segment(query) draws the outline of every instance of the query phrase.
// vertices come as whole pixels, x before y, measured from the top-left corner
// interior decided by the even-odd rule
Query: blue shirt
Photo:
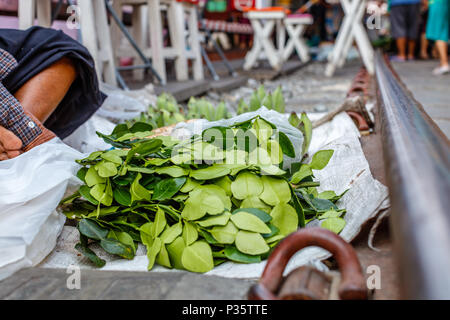
[[[414,4],[418,4],[422,1],[420,0],[390,0],[390,6],[403,5]]]

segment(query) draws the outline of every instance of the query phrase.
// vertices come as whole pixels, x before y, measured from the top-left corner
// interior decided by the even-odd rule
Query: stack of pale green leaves
[[[163,94],[159,95],[155,105],[149,105],[147,112],[143,112],[140,116],[128,122],[129,125],[139,122],[150,124],[154,128],[166,127],[189,119],[206,119],[210,121],[215,121],[228,118],[232,115],[227,110],[224,101],[215,106],[209,101],[204,98],[199,99],[191,97],[187,105],[186,111],[182,106],[178,104],[174,97],[164,92]]]
[[[147,112],[142,112],[141,115],[134,119],[127,122],[130,126],[136,122],[140,122],[150,124],[154,128],[165,127],[180,122],[187,120],[184,114],[184,110],[178,104],[174,97],[169,94],[164,93],[159,95],[155,105],[150,105],[147,110]]]
[[[172,125],[190,119],[205,119],[209,121],[217,121],[223,119],[227,119],[232,116],[228,111],[224,102],[221,102],[216,106],[210,101],[205,98],[200,98],[191,97],[185,109],[177,103],[174,97],[167,93],[164,93],[158,96],[158,97],[155,105],[149,105],[147,112],[142,113],[139,117],[127,122],[130,126],[137,122],[142,122],[150,124],[154,128],[158,128]],[[237,110],[238,115],[243,113],[255,111],[263,106],[281,113],[285,113],[285,101],[282,92],[281,87],[277,87],[273,92],[267,92],[262,84],[258,89],[253,92],[247,104],[242,98],[239,102]]]
[[[289,170],[282,170],[284,156],[295,158],[295,150],[289,138],[272,124],[259,117],[228,127],[216,127],[205,130],[201,136],[194,136],[186,141],[178,141],[170,137],[146,138],[151,132],[152,126],[139,122],[130,127],[125,124],[118,125],[110,135],[97,134],[113,146],[112,150],[94,152],[84,159],[78,161],[82,166],[77,175],[83,184],[76,193],[62,201],[63,210],[68,218],[77,220],[81,240],[75,247],[100,268],[106,263],[92,249],[91,244],[96,243],[106,252],[131,260],[135,255],[138,242],[147,246],[148,270],[152,269],[155,263],[168,268],[184,269],[195,272],[207,272],[215,266],[228,260],[241,263],[255,263],[265,259],[280,240],[312,220],[319,219],[322,226],[339,233],[346,223],[341,217],[346,211],[338,208],[335,203],[342,197],[332,191],[318,192],[316,188],[320,183],[314,180],[314,170],[321,170],[326,166],[333,154],[333,150],[325,150],[315,153],[310,164],[294,163]]]
[[[187,105],[187,110],[186,119],[206,119],[209,121],[217,121],[222,119],[226,119],[231,117],[231,115],[228,111],[224,102],[220,102],[216,107],[211,102],[204,98],[199,99],[194,97],[191,97]]]
[[[264,106],[268,109],[274,110],[280,113],[285,113],[285,101],[283,96],[281,87],[277,87],[272,93],[266,91],[263,85],[260,85],[257,90],[253,92],[248,103],[243,99],[240,100],[238,105],[237,114],[241,114],[249,112],[255,111]]]

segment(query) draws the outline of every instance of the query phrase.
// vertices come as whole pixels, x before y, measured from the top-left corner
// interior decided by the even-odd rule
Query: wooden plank
[[[185,299],[201,300],[210,299],[223,299],[227,300],[238,299],[245,299],[248,289],[256,281],[250,280],[234,279],[190,273],[185,271],[179,272],[143,272],[115,271],[80,269],[80,289],[69,289],[67,285],[68,279],[73,274],[67,273],[67,269],[50,269],[36,267],[21,270],[5,280],[0,282],[0,298],[11,300],[40,300],[44,299],[69,300],[116,300],[120,299],[135,300],[162,300]],[[226,286],[227,290],[220,290]],[[211,296],[211,291],[216,292]]]
[[[196,5],[189,4],[188,7],[189,16],[188,18],[189,38],[189,42],[191,50],[190,50],[193,56],[192,66],[194,79],[197,80],[204,80],[203,66],[203,62],[201,54],[200,45],[197,14],[196,9]]]
[[[184,24],[185,20],[184,16],[184,12],[182,4],[174,0],[169,3],[167,14],[169,27],[170,38],[172,43],[172,47],[174,48],[177,55],[175,62],[176,77],[178,81],[183,81],[188,80],[189,76],[188,69],[188,65],[187,58],[185,54],[186,50],[185,32],[185,28]]]
[[[161,86],[155,85],[155,94],[159,95],[165,92],[172,94],[178,102],[182,102],[188,100],[192,96],[197,96],[205,93],[211,88],[210,81],[202,80],[204,81],[194,81],[172,82],[167,83],[165,86]]]
[[[160,76],[164,84],[167,78],[166,73],[165,63],[163,53],[163,38],[161,16],[160,4],[159,0],[148,0],[148,11],[147,9],[148,16],[150,37],[152,57],[152,63],[154,68]]]
[[[261,62],[260,67],[251,70],[240,72],[244,75],[257,80],[272,80],[280,76],[284,75],[288,75],[307,65],[308,62],[304,63],[298,60],[288,60],[283,64],[282,68],[278,71],[274,70],[267,62]]]
[[[99,52],[97,44],[97,33],[92,30],[96,30],[95,21],[94,10],[93,3],[88,0],[78,0],[77,4],[83,14],[80,15],[80,21],[82,41],[83,45],[87,48],[94,60],[97,74],[99,80],[103,80],[103,64],[98,54]]]
[[[122,33],[118,25],[113,20],[110,26],[111,42],[112,44],[113,52],[116,63],[119,63],[120,57],[122,56],[119,52],[119,51],[121,40]],[[123,21],[123,5],[125,1],[123,0],[113,0],[112,3],[112,7],[121,21]]]
[[[345,15],[335,43],[334,48],[329,57],[329,62],[324,73],[329,77],[333,75],[337,67],[342,67],[354,40],[356,41],[361,57],[370,75],[374,74],[374,52],[365,29],[361,21],[365,11],[366,4],[366,0],[341,0],[341,2]]]
[[[139,5],[137,6],[133,6],[132,19],[132,24],[133,24],[131,32],[133,37],[138,45],[141,49],[141,50],[148,47],[147,42],[147,38],[148,34],[147,31],[148,14],[147,12],[148,6]],[[143,81],[144,77],[144,69],[138,69],[133,71],[135,79]],[[144,62],[136,52],[134,55],[134,64],[144,64]]]
[[[112,48],[111,38],[110,31],[108,23],[107,14],[105,5],[103,1],[93,1],[92,5],[94,12],[94,21],[95,29],[97,34],[97,38],[99,49],[99,61],[101,61],[103,69],[103,81],[107,83],[112,85],[117,86],[117,82],[115,72],[114,56]],[[87,31],[92,33],[92,30]]]
[[[20,0],[18,6],[19,25],[19,29],[24,30],[29,28],[33,26],[35,17],[35,12],[36,0]]]
[[[50,28],[52,24],[51,17],[51,2],[52,1],[48,0],[41,1],[43,0],[37,2],[37,13],[38,25],[41,26],[45,27]]]
[[[210,84],[213,91],[220,93],[226,92],[246,85],[248,80],[247,76],[240,75],[236,77],[231,77],[222,78],[221,76],[221,79],[217,81],[212,81]]]

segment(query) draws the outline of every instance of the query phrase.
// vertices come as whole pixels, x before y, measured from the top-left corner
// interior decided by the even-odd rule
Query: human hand
[[[0,127],[0,160],[6,160],[11,159],[18,156],[22,153],[22,141],[12,132],[1,126]]]

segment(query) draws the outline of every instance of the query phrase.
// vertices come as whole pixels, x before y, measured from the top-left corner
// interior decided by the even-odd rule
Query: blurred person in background
[[[290,10],[296,14],[303,14],[308,13],[312,15],[314,21],[312,25],[308,27],[305,33],[305,37],[309,39],[308,44],[313,47],[319,46],[321,42],[325,42],[329,40],[330,36],[327,31],[327,11],[331,6],[327,1],[323,0],[295,0],[291,2]]]
[[[319,42],[327,41],[328,40],[328,36],[326,28],[326,13],[327,9],[329,6],[326,2],[325,0],[320,0],[316,1],[313,1],[313,5],[311,6],[309,11],[311,15],[312,15],[314,20],[315,34],[318,38]]]
[[[399,61],[414,60],[415,42],[419,33],[420,16],[421,4],[421,0],[389,0],[390,10],[391,33],[396,42],[398,54],[391,59],[394,61]]]
[[[426,27],[428,19],[428,0],[422,0],[421,9],[421,13],[420,34],[420,51],[419,55],[421,59],[425,60],[429,60],[428,49],[428,40],[426,37]]]
[[[426,29],[426,39],[435,41],[435,45],[440,59],[440,66],[433,70],[433,74],[438,75],[449,73],[450,69],[448,62],[448,51],[447,53],[449,36],[449,27],[450,7],[449,0],[429,0],[429,14]]]

